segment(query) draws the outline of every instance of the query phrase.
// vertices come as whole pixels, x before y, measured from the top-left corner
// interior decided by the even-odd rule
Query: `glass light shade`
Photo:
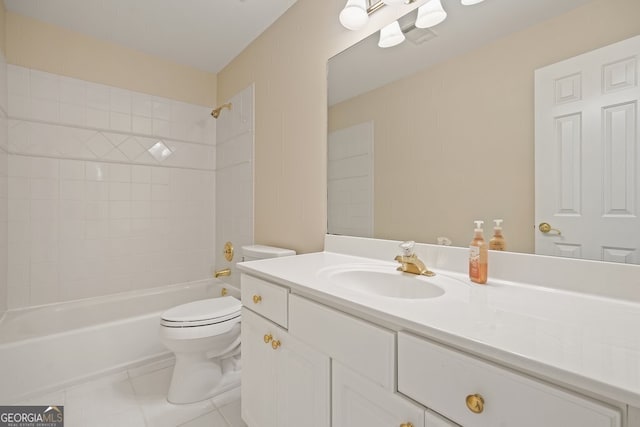
[[[466,6],[470,5],[474,5],[475,4],[480,3],[485,0],[461,0],[461,4]]]
[[[400,28],[398,21],[395,21],[380,30],[380,36],[378,46],[382,48],[392,47],[401,43],[406,39]]]
[[[382,0],[383,3],[387,5],[394,6],[401,5],[406,3],[406,0]]]
[[[418,8],[418,13],[415,25],[418,28],[430,28],[442,22],[446,19],[447,15],[446,11],[442,8],[441,0],[431,0]]]
[[[339,18],[341,24],[346,28],[350,30],[358,30],[364,27],[368,21],[369,17],[367,11],[366,0],[348,0],[346,5],[340,13]]]

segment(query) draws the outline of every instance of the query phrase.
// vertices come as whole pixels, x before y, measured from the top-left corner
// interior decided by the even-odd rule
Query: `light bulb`
[[[378,46],[382,48],[392,47],[401,43],[406,39],[400,28],[398,21],[395,21],[380,30],[380,36]]]
[[[466,6],[473,5],[480,3],[485,0],[461,0],[461,4]]]
[[[340,13],[339,18],[341,24],[347,29],[356,31],[364,27],[368,21],[369,17],[367,11],[366,0],[348,0],[346,5]]]
[[[446,11],[442,8],[441,0],[431,0],[418,8],[418,13],[415,25],[418,28],[430,28],[442,22],[446,19],[447,15]]]

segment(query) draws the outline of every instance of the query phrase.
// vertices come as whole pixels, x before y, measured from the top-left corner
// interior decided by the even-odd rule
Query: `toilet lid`
[[[241,311],[241,302],[232,296],[221,297],[191,302],[174,307],[164,312],[161,317],[163,321],[174,322],[199,322],[217,319],[222,320],[225,318],[233,318]]]

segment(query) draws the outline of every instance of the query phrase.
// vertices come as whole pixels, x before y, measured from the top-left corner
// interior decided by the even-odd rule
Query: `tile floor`
[[[214,398],[193,404],[183,405],[174,405],[167,402],[166,398],[173,367],[173,360],[163,361],[102,377],[55,392],[50,393],[17,403],[23,405],[64,405],[65,419],[65,427],[179,427],[246,427],[240,416],[240,387],[234,389]]]

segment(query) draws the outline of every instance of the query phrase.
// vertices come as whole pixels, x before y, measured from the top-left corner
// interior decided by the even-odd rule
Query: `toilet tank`
[[[293,250],[275,247],[262,245],[249,245],[242,247],[243,257],[243,261],[250,261],[255,260],[272,258],[295,255],[297,253]]]

